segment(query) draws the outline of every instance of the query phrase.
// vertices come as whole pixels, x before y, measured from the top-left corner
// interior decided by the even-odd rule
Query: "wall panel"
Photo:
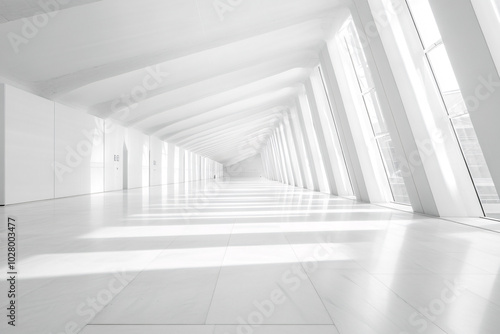
[[[168,143],[168,167],[167,184],[171,184],[175,183],[175,145]]]
[[[5,92],[5,203],[9,204],[48,199],[54,198],[54,102],[6,85]]]
[[[60,104],[55,103],[55,198],[102,192],[104,188],[104,122],[103,120]]]
[[[169,144],[165,142],[161,142],[162,154],[161,173],[162,183],[160,184],[168,184],[168,178],[169,158]]]
[[[149,186],[149,137],[145,135],[137,130],[130,128],[128,128],[126,132],[126,142],[125,151],[127,159],[127,170],[126,168],[127,180],[126,189],[131,189]]]
[[[104,158],[105,170],[105,191],[111,191],[122,190],[124,187],[124,177],[127,173],[127,171],[124,172],[124,162],[127,158],[127,154],[125,142],[126,136],[126,129],[123,127],[111,121],[107,120],[105,122],[105,154]],[[126,163],[125,166],[127,168]]]
[[[163,142],[159,138],[151,136],[150,139],[150,158],[149,165],[150,171],[149,169],[150,186],[157,186],[162,184],[162,177],[163,169],[162,171],[163,157]]]

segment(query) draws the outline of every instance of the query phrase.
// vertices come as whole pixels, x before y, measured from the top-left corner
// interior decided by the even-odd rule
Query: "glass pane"
[[[495,14],[499,22],[500,20],[500,1],[496,0],[489,0],[492,2],[494,9]]]
[[[331,99],[327,89],[325,78],[320,66],[318,66],[317,70],[320,88],[319,89],[319,94],[324,97],[325,105],[323,117],[331,120],[331,122],[325,122],[333,140],[332,145],[334,147],[339,165],[338,169],[341,175],[342,186],[339,184],[348,196],[355,195],[353,190],[344,150],[343,149],[341,140],[338,132],[337,123],[333,112],[331,108]]]
[[[402,168],[402,164],[395,157],[395,150],[391,139],[388,135],[379,139],[378,142],[386,170],[389,181],[390,186],[392,191],[395,202],[405,204],[410,204],[410,200],[407,192],[403,177],[401,172]]]
[[[495,216],[500,217],[500,200],[478,141],[469,115],[465,115],[463,116],[452,119],[453,124],[466,161],[480,199],[487,216]]]
[[[368,65],[362,45],[353,22],[351,21],[346,30],[345,39],[353,66],[356,72],[365,104],[373,130],[376,135],[386,135],[378,140],[378,144],[382,159],[385,166],[387,176],[392,193],[394,201],[403,204],[410,204],[410,202],[401,172],[401,164],[394,157],[394,150],[391,139],[387,131],[385,121],[382,115],[381,108]]]
[[[407,1],[421,39],[425,49],[439,41],[441,38],[439,30],[430,6],[428,0],[407,0]]]
[[[364,96],[365,102],[375,135],[383,134],[388,132],[386,126],[384,118],[382,114],[378,98],[376,93],[373,89],[372,91]]]
[[[445,46],[442,44],[429,52],[428,53],[428,57],[442,95],[447,109],[450,116],[461,115],[468,112],[457,81],[455,74],[450,62]]]
[[[347,45],[352,61],[360,86],[361,91],[364,92],[368,90],[373,87],[373,80],[368,65],[363,48],[360,41],[359,36],[353,22],[351,22],[347,28],[346,41]]]

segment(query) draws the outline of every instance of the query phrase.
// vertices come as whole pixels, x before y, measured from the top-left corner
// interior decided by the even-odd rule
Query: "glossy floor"
[[[18,243],[17,324],[15,329],[8,327],[4,315],[0,328],[0,333],[167,334],[279,334],[284,333],[299,334],[388,334],[419,333],[500,334],[500,234],[479,228],[312,192],[262,180],[210,181],[77,197],[11,206],[0,209],[2,241],[1,270],[6,273],[6,223],[9,216],[16,218]],[[6,309],[7,280],[1,280],[1,308]]]

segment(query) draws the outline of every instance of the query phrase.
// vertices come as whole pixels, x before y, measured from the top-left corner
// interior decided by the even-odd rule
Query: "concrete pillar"
[[[175,179],[174,175],[175,171],[175,147],[174,145],[169,143],[168,146],[168,157],[167,161],[168,165],[167,170],[167,184],[173,184]]]
[[[268,160],[269,165],[270,173],[272,180],[277,181],[278,181],[278,174],[276,168],[276,166],[272,152],[271,142],[271,138],[270,138],[267,144],[266,148],[266,152]]]
[[[179,176],[179,183],[184,183],[185,181],[185,150],[180,148],[179,149],[179,172],[178,170]]]
[[[287,182],[286,177],[283,170],[281,160],[281,156],[280,156],[276,141],[276,134],[275,132],[271,138],[272,152],[275,161],[276,167],[276,168],[279,174],[278,177],[278,181],[282,183],[286,183]]]
[[[314,191],[320,191],[317,168],[318,161],[315,161],[313,157],[312,149],[308,133],[306,130],[305,124],[303,116],[303,107],[297,96],[296,100],[297,114],[297,121],[299,125],[303,140],[305,153],[307,156],[307,160],[309,164],[309,170],[311,174],[312,182],[312,186]]]
[[[325,190],[321,188],[321,184],[329,186],[328,181],[329,181],[326,175],[326,171],[324,171],[323,158],[319,149],[317,137],[316,137],[310,109],[310,107],[307,95],[304,88],[304,90],[299,97],[299,101],[301,105],[301,112],[299,116],[301,122],[304,126],[304,130],[305,134],[304,138],[307,138],[311,155],[311,160],[314,161],[314,166],[317,177],[320,184],[318,186],[318,191]]]
[[[283,152],[285,156],[285,161],[287,165],[287,170],[292,179],[288,181],[291,181],[290,185],[297,186],[298,186],[297,181],[297,175],[295,172],[294,165],[292,161],[291,154],[291,152],[289,148],[289,144],[287,141],[287,137],[285,136],[283,123],[278,127],[279,137],[280,137],[283,148]]]
[[[281,164],[281,168],[284,176],[284,183],[289,184],[291,184],[291,179],[292,177],[289,172],[287,167],[286,158],[281,141],[279,130],[279,128],[278,127],[275,131],[275,137],[277,149],[279,156],[279,160]]]
[[[314,190],[314,184],[313,178],[311,174],[311,166],[305,146],[304,137],[302,133],[301,128],[299,124],[299,119],[298,115],[297,108],[290,109],[290,115],[289,120],[292,134],[294,138],[297,150],[299,160],[301,161],[302,166],[302,170],[304,174],[303,180],[304,188]]]
[[[279,181],[279,174],[277,168],[277,167],[273,153],[271,141],[271,139],[268,144],[268,157],[270,164],[272,175],[274,181]]]
[[[289,145],[290,156],[292,160],[292,166],[295,170],[296,178],[296,186],[306,188],[305,181],[303,161],[299,156],[299,153],[297,147],[297,143],[296,139],[293,134],[291,127],[290,120],[290,111],[287,111],[284,117],[284,126],[285,134],[287,138]]]
[[[310,77],[305,83],[305,88],[309,103],[312,120],[316,135],[317,139],[318,147],[322,157],[322,160],[330,191],[330,193],[334,195],[338,195],[338,191],[333,170],[334,165],[331,159],[335,157],[330,156],[327,146],[325,133],[324,133],[319,114],[318,105],[314,93]]]

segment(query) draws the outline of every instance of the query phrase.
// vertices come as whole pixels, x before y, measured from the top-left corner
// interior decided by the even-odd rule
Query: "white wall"
[[[126,144],[125,153],[127,157],[127,167],[126,171],[127,179],[127,183],[125,188],[130,189],[149,186],[149,137],[134,129],[129,128],[126,132]]]
[[[5,203],[9,204],[54,198],[54,103],[48,100],[9,86],[5,86]]]
[[[178,169],[179,178],[178,182],[180,183],[184,183],[185,181],[185,150],[180,148],[179,147],[178,166],[179,166]]]
[[[162,184],[162,176],[163,168],[162,170],[163,156],[163,143],[159,138],[151,136],[150,139],[150,153],[149,174],[150,186],[157,186]]]
[[[162,183],[160,184],[168,184],[168,180],[169,154],[169,144],[165,142],[162,142],[161,145],[162,152],[161,173]]]
[[[107,120],[105,122],[105,154],[104,158],[105,170],[104,178],[105,184],[105,191],[111,191],[122,190],[124,187],[124,161],[126,157],[124,156],[125,150],[124,151],[125,145],[126,129],[123,127],[111,121]],[[115,156],[119,156],[119,161],[115,161]]]
[[[26,202],[132,188],[174,183],[174,151],[175,145],[166,143],[155,137],[149,137],[134,129],[123,127],[109,120],[105,121],[85,113],[7,85],[0,84],[0,205]],[[179,160],[177,177],[183,183],[186,175],[184,168],[184,155],[188,152],[177,147]]]
[[[60,104],[55,103],[55,198],[101,192],[105,189],[104,188],[104,121],[98,118]]]
[[[202,158],[200,155],[196,155],[195,158],[195,179],[197,180],[201,180],[201,170]]]
[[[200,157],[200,179],[202,180],[206,179],[206,162],[205,157]]]
[[[227,168],[227,170],[232,171],[230,177],[259,177],[263,175],[263,167],[261,155],[259,154],[247,159]],[[213,178],[213,174],[211,177]]]
[[[185,177],[185,182],[188,182],[192,181],[192,175],[191,177],[192,167],[191,160],[192,160],[191,156],[191,152],[187,151],[185,151],[185,172],[184,179]]]
[[[175,145],[168,143],[168,169],[167,180],[167,184],[173,184],[175,181]]]

